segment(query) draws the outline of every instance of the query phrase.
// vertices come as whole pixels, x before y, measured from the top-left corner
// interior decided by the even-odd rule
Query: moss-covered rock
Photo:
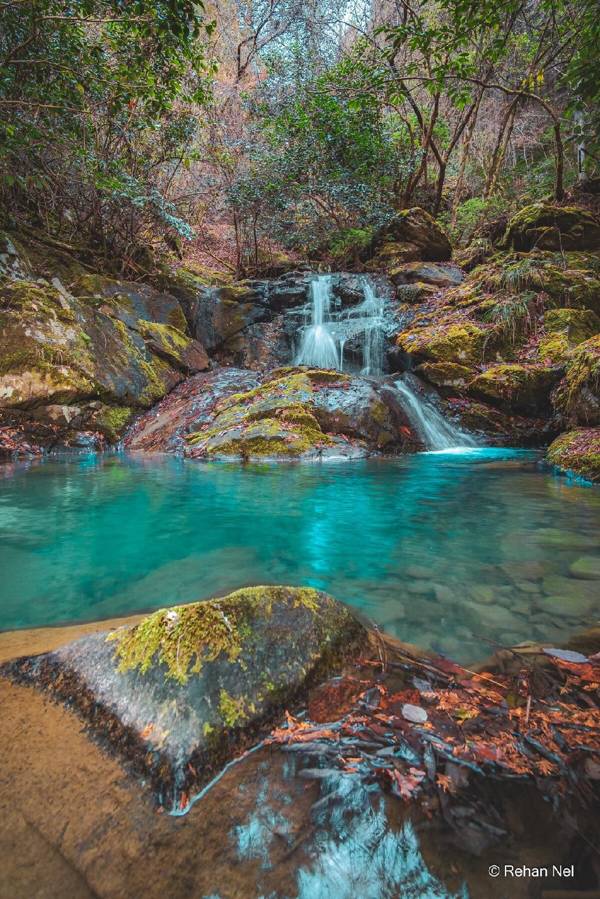
[[[211,408],[201,428],[188,434],[186,455],[196,458],[222,456],[246,459],[263,457],[294,458],[340,455],[353,456],[375,451],[398,451],[407,440],[402,428],[405,418],[386,384],[338,372],[304,368],[289,368],[276,370],[262,377],[259,384],[251,390],[227,396]]]
[[[476,373],[473,368],[453,362],[430,362],[419,365],[416,370],[418,374],[431,383],[439,387],[451,387],[465,389],[468,383],[472,381]]]
[[[550,408],[550,393],[560,377],[560,370],[536,364],[525,365],[510,363],[503,363],[489,367],[472,380],[468,388],[470,392],[508,411],[541,416],[547,414]]]
[[[600,319],[593,311],[586,309],[574,309],[564,308],[548,310],[545,314],[543,323],[544,333],[539,342],[537,354],[541,361],[557,364],[566,364],[570,356],[571,350],[594,335],[600,333]]]
[[[600,250],[600,224],[588,210],[574,206],[561,207],[543,203],[536,203],[519,211],[510,221],[502,241],[503,247],[511,247],[520,251],[528,251],[535,248],[560,251],[567,250]]]
[[[450,362],[465,365],[470,363],[479,364],[483,361],[485,348],[492,335],[489,329],[468,320],[457,320],[451,318],[444,320],[433,321],[422,326],[416,325],[400,333],[396,340],[398,346],[405,352],[420,360],[445,363]]]
[[[575,429],[574,430],[561,435],[550,445],[547,454],[548,461],[568,473],[573,473],[594,482],[600,482],[600,428]]]
[[[27,409],[37,419],[59,424],[52,410],[59,407],[65,410],[60,426],[66,428],[62,440],[70,443],[74,427],[83,431],[99,431],[112,441],[121,434],[115,424],[124,425],[132,413],[110,412],[108,421],[98,414],[98,408],[117,410],[149,407],[166,394],[187,374],[207,368],[210,363],[203,347],[178,327],[187,325],[178,301],[145,285],[132,285],[89,274],[77,277],[77,296],[58,280],[7,278],[0,285],[0,410]]]
[[[367,632],[346,607],[325,594],[308,588],[282,587],[254,587],[240,590],[223,598],[160,610],[137,624],[109,634],[94,634],[47,655],[14,663],[4,672],[48,689],[74,707],[103,739],[153,785],[164,803],[186,804],[185,795],[205,784],[232,756],[267,732],[283,713],[305,698],[309,688],[339,670],[347,659],[354,657],[366,643]]]
[[[385,272],[391,276],[401,272],[404,265],[418,260],[433,261],[445,261],[451,258],[452,248],[449,240],[443,229],[430,214],[417,206],[402,211],[378,231],[362,256],[370,270]]]
[[[555,407],[564,420],[570,424],[593,425],[600,425],[600,333],[578,345],[570,354],[566,367],[565,377],[557,387],[553,399]]]

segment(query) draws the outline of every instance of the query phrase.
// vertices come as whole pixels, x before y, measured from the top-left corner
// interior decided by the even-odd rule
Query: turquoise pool
[[[391,461],[282,465],[200,464],[174,459],[89,455],[0,468],[0,629],[13,629],[110,617],[206,597],[248,584],[286,583],[318,587],[351,604],[396,635],[465,660],[485,655],[495,644],[534,638],[557,640],[599,618],[600,582],[573,576],[574,562],[600,556],[600,490],[574,485],[540,468],[533,452],[491,449],[420,454]]]

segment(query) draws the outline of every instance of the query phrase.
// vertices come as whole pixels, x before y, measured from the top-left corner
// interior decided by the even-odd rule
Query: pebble
[[[532,581],[521,581],[515,583],[516,588],[524,593],[531,594],[536,594],[540,592],[540,586],[536,583]]]
[[[434,586],[431,581],[419,580],[414,580],[408,582],[405,586],[405,588],[408,593],[422,595],[432,594],[434,591]]]
[[[493,604],[495,597],[493,588],[487,585],[472,585],[468,591],[475,602],[483,604]]]
[[[428,719],[428,715],[425,709],[421,707],[406,703],[402,707],[401,712],[403,717],[407,720],[413,723],[425,723]]]
[[[584,556],[572,563],[569,570],[571,575],[575,578],[596,580],[600,579],[600,556]]]

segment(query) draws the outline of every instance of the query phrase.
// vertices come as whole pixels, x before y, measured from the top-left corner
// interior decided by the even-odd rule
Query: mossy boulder
[[[431,383],[439,387],[454,388],[465,389],[468,383],[472,381],[476,373],[473,368],[454,362],[427,362],[418,366],[416,370],[418,374]]]
[[[575,474],[595,482],[600,482],[600,428],[589,428],[570,431],[559,436],[550,446],[547,453],[548,461],[566,472]]]
[[[574,309],[564,308],[548,310],[545,314],[543,324],[544,332],[539,342],[537,354],[541,361],[557,364],[567,364],[572,349],[600,332],[600,318],[592,311],[588,309]]]
[[[510,220],[502,242],[502,246],[520,251],[528,251],[536,248],[546,250],[565,251],[574,250],[600,250],[600,223],[588,210],[575,206],[559,206],[543,203],[537,203],[524,208]]]
[[[305,699],[308,689],[341,669],[345,661],[358,654],[367,641],[367,632],[347,608],[324,593],[306,588],[284,587],[256,587],[239,590],[223,598],[160,610],[134,625],[109,633],[93,634],[52,653],[20,660],[4,667],[4,674],[42,686],[77,710],[97,734],[154,787],[159,798],[165,805],[186,806],[190,794],[199,789],[230,759],[265,734],[286,711]]]
[[[392,277],[401,271],[406,264],[419,260],[430,261],[445,261],[451,258],[452,248],[448,237],[442,228],[431,215],[419,207],[414,207],[400,212],[389,222],[376,232],[369,246],[361,255],[370,270],[386,272]]]
[[[469,392],[506,410],[533,415],[546,415],[550,408],[550,393],[560,377],[560,370],[542,365],[509,363],[502,363],[488,368],[475,377],[468,387]]]
[[[482,363],[486,346],[491,336],[490,329],[479,325],[472,321],[450,319],[436,321],[433,315],[433,320],[422,326],[416,325],[400,333],[396,339],[397,345],[405,352],[419,360],[445,363],[450,362],[465,365]]]
[[[464,274],[458,266],[447,263],[426,262],[420,261],[407,263],[395,270],[392,280],[395,285],[420,284],[432,285],[437,288],[458,286],[464,279]]]
[[[600,425],[600,333],[578,345],[571,353],[567,362],[565,376],[558,386],[553,397],[555,408],[564,420],[571,424]]]
[[[6,279],[0,286],[0,410],[27,409],[34,418],[58,423],[53,408],[63,408],[65,434],[57,441],[71,443],[75,430],[98,430],[111,440],[119,436],[117,420],[123,424],[131,417],[131,413],[113,412],[108,417],[98,414],[99,407],[118,410],[148,407],[161,398],[188,374],[208,367],[209,361],[203,347],[178,327],[186,325],[181,308],[176,300],[143,285],[132,286],[98,276],[86,275],[78,278],[78,297],[57,279],[51,284],[45,280]]]
[[[404,414],[394,390],[387,382],[343,374],[339,372],[305,368],[283,368],[262,376],[257,386],[248,391],[231,394],[217,402],[204,419],[202,427],[187,435],[186,455],[193,458],[230,457],[248,459],[268,457],[285,459],[339,456],[350,457],[381,451],[392,452],[400,450],[406,442]]]

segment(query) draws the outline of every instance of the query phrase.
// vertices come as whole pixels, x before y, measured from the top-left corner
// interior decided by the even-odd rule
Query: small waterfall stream
[[[417,388],[418,380],[407,372],[403,377],[395,382],[395,386],[403,398],[405,411],[409,420],[429,450],[442,450],[455,449],[461,447],[473,447],[477,445],[475,439],[469,434],[464,432],[447,420],[431,401],[421,395]]]
[[[362,352],[361,374],[378,375],[382,373],[384,336],[384,299],[378,296],[367,277],[362,280],[363,300],[359,304],[340,311],[332,311],[332,275],[318,275],[310,284],[311,296],[310,316],[306,321],[302,335],[300,348],[295,360],[295,364],[344,370],[344,348],[349,339],[358,338]]]

